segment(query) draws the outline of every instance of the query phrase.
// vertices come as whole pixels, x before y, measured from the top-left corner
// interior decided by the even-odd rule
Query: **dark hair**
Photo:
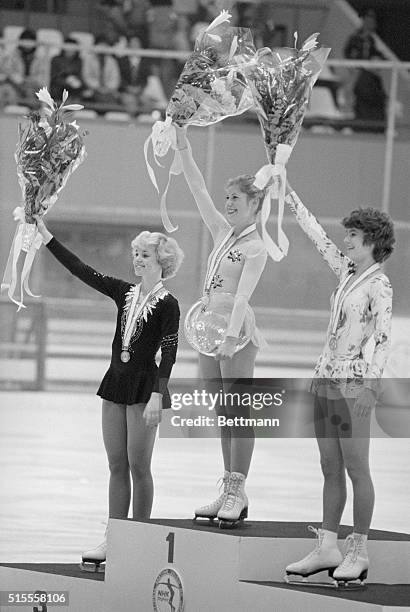
[[[363,244],[374,244],[373,257],[376,262],[382,262],[390,256],[394,249],[393,245],[395,243],[393,222],[388,214],[373,208],[370,207],[366,208],[360,208],[351,212],[350,215],[342,220],[342,225],[346,228],[354,228],[362,230],[364,234]]]
[[[31,40],[35,41],[36,39],[36,32],[30,29],[24,29],[21,33],[19,37],[20,40]]]
[[[255,176],[245,174],[229,179],[227,183],[226,187],[238,186],[240,190],[248,196],[248,199],[256,199],[258,204],[256,212],[260,211],[267,189],[269,185],[262,189],[260,189],[254,186]]]

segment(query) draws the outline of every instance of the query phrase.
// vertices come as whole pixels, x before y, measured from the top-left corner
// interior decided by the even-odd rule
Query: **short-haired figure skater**
[[[392,292],[391,284],[379,265],[391,255],[395,241],[392,221],[387,214],[373,208],[356,209],[341,221],[346,233],[344,240],[346,254],[342,253],[288,184],[286,200],[298,223],[338,278],[339,283],[331,298],[331,311],[325,346],[316,366],[312,386],[314,395],[315,429],[324,481],[323,494],[323,520],[321,529],[311,528],[317,535],[316,548],[301,560],[287,566],[285,575],[306,577],[326,569],[338,584],[359,580],[362,584],[367,576],[369,564],[367,549],[367,538],[374,506],[374,490],[369,467],[369,446],[371,413],[376,401],[379,384],[388,354],[391,338]],[[346,538],[344,554],[340,552],[337,543],[338,531],[346,500],[346,471],[352,483],[353,491],[353,533]],[[364,349],[370,338],[374,339],[375,345],[370,361],[365,360]]]
[[[110,366],[103,379],[97,393],[102,399],[102,432],[110,470],[109,489],[109,518],[127,518],[130,506],[132,480],[132,515],[134,519],[145,519],[150,517],[153,499],[153,482],[151,472],[151,458],[158,424],[161,420],[162,409],[171,407],[167,384],[177,353],[179,318],[180,314],[177,299],[163,286],[163,281],[175,275],[182,262],[183,254],[176,241],[159,232],[142,231],[131,243],[132,257],[135,274],[142,280],[135,284],[103,275],[84,263],[53,237],[41,219],[37,219],[37,226],[48,249],[64,267],[85,283],[113,300],[118,310]],[[83,554],[83,569],[98,570],[100,564],[106,560],[106,537],[100,546]],[[155,355],[161,349],[160,364],[156,366]]]
[[[253,185],[255,176],[243,175],[228,181],[226,192],[225,215],[217,210],[209,194],[203,177],[193,158],[184,129],[176,127],[177,143],[186,180],[195,200],[202,218],[212,236],[214,245],[208,261],[203,299],[205,310],[230,313],[224,339],[214,356],[199,353],[200,372],[203,382],[215,385],[216,390],[228,391],[233,380],[252,378],[258,349],[264,342],[255,324],[254,314],[248,303],[259,281],[267,261],[267,249],[256,228],[256,221],[267,190],[260,190]],[[232,427],[228,425],[221,427],[221,442],[224,467],[223,490],[216,500],[195,510],[195,518],[218,519],[220,528],[232,527],[248,515],[248,499],[244,488],[254,448],[255,435],[252,427]],[[249,408],[221,404],[216,406],[217,415],[230,418],[240,416],[248,417]],[[250,327],[250,338],[248,343],[239,350],[235,350],[246,317]]]

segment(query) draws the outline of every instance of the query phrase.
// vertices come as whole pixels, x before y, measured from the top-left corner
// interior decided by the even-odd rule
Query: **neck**
[[[370,267],[374,264],[376,263],[374,259],[370,258],[356,264],[356,268],[355,273],[358,276],[364,272]]]
[[[145,295],[149,293],[153,288],[161,279],[161,272],[156,273],[145,277],[143,277],[141,283],[141,292]]]
[[[240,235],[243,231],[251,225],[255,223],[255,220],[250,220],[252,221],[247,221],[240,224],[234,226],[234,235],[236,236]]]

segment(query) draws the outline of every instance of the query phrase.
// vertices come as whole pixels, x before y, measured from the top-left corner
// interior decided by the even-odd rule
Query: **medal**
[[[130,353],[128,350],[124,349],[121,353],[120,358],[123,363],[127,363],[130,359]]]

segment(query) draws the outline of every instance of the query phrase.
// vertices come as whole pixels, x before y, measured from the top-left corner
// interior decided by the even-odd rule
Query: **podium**
[[[290,523],[246,521],[240,529],[220,530],[216,524],[195,523],[191,520],[154,520],[140,522],[113,519],[109,521],[107,563],[103,612],[118,610],[122,612],[148,611],[199,612],[227,611],[238,612],[264,612],[271,609],[280,612],[308,611],[315,612],[338,610],[375,612],[401,608],[406,603],[410,607],[410,535],[371,530],[368,546],[371,563],[368,589],[344,591],[323,587],[300,587],[283,583],[284,567],[312,550],[315,539],[309,536],[306,523]],[[342,539],[353,530],[343,526],[339,532]],[[316,576],[315,580],[323,580],[325,573]]]
[[[371,563],[366,590],[343,590],[318,586],[296,586],[283,583],[284,567],[312,550],[315,540],[307,529],[308,523],[247,521],[238,529],[220,530],[215,523],[195,523],[189,519],[153,519],[145,521],[110,519],[108,529],[108,549],[105,575],[83,572],[75,565],[53,564],[0,564],[0,590],[37,591],[48,592],[69,591],[69,606],[43,608],[38,605],[38,612],[64,611],[73,612],[188,612],[334,612],[410,612],[410,534],[370,530],[368,546]],[[341,526],[339,546],[352,529]],[[32,605],[17,607],[20,612],[37,612]],[[0,605],[1,612],[15,612],[16,606]],[[329,580],[326,573],[316,575],[312,580]]]

